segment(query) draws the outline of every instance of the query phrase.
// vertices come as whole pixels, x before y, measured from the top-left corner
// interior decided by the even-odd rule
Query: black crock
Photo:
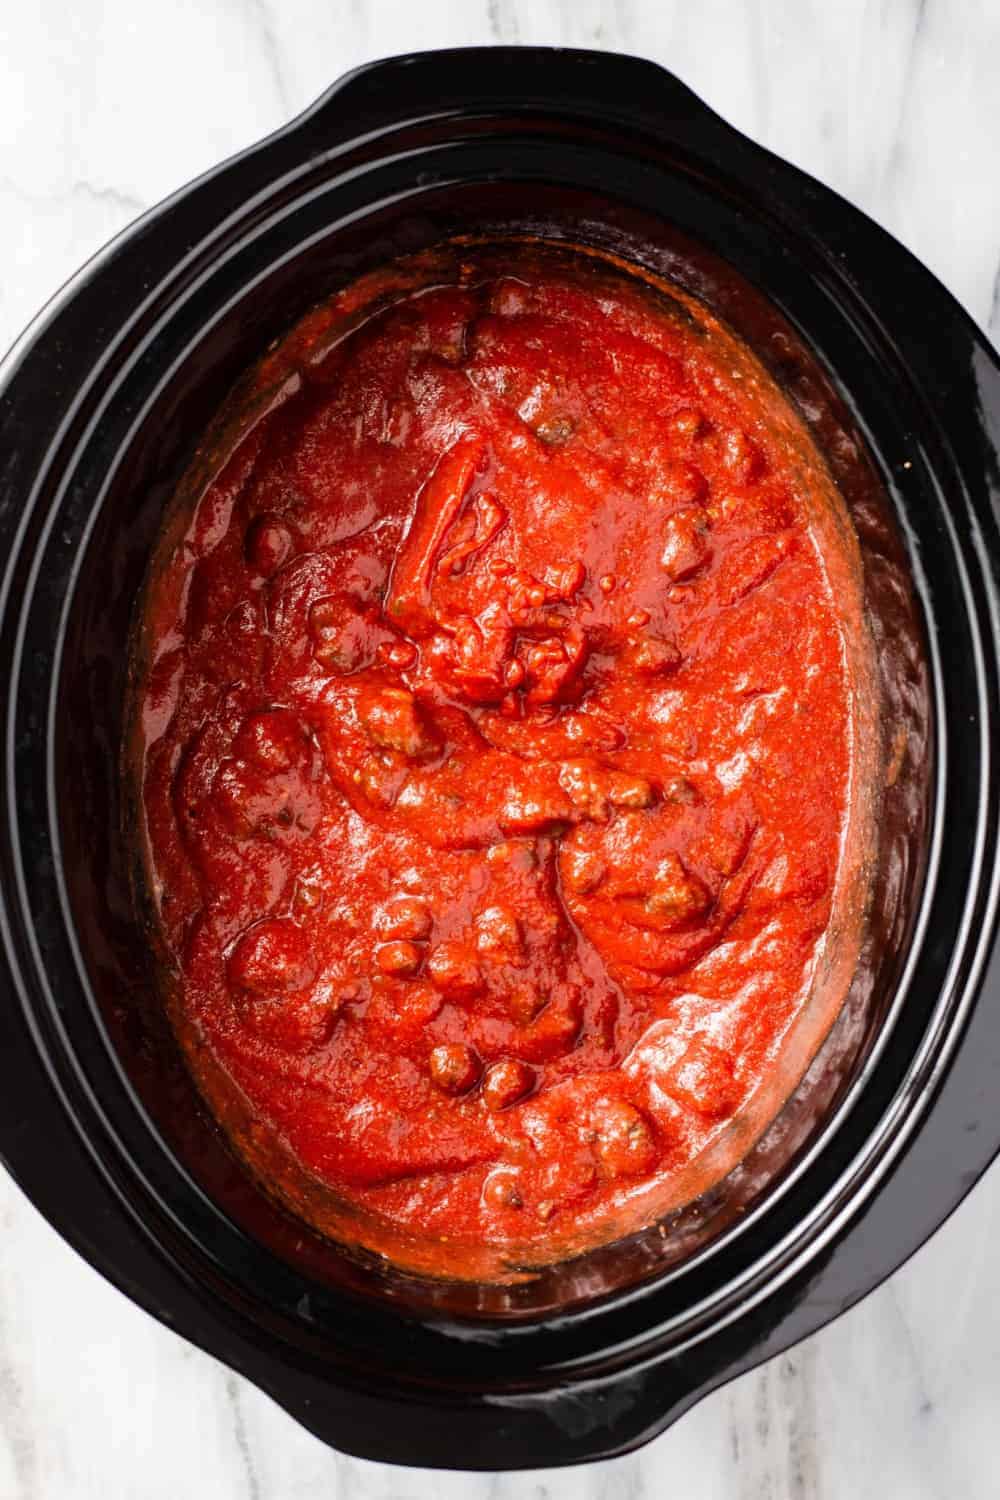
[[[821,1326],[896,1268],[955,1207],[1000,1147],[1000,960],[997,953],[997,610],[1000,370],[992,351],[950,295],[899,245],[843,200],[734,132],[667,72],[641,60],[595,53],[503,48],[399,57],[352,73],[286,129],[203,177],[127,229],[59,294],[0,367],[0,670],[5,704],[0,820],[0,1154],[50,1223],[135,1302],[254,1381],[322,1439],[347,1452],[391,1462],[487,1469],[563,1464],[622,1453],[658,1433],[709,1390]],[[202,1109],[155,1011],[146,945],[129,896],[119,759],[129,624],[161,512],[207,421],[238,374],[309,306],[363,269],[451,235],[517,232],[594,243],[672,276],[713,304],[756,349],[800,407],[845,491],[864,549],[866,598],[882,666],[887,745],[901,744],[884,798],[866,954],[844,1013],[778,1122],[724,1188],[669,1223],[506,1290],[421,1280],[329,1246],[281,1213],[242,1172]]]

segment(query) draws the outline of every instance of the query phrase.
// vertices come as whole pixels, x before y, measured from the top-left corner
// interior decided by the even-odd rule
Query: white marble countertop
[[[838,189],[894,232],[944,280],[983,328],[1000,335],[999,6],[996,0],[495,0],[177,0],[161,7],[119,0],[32,0],[0,15],[0,346],[6,346],[45,299],[86,257],[148,204],[292,116],[344,70],[370,58],[415,48],[497,41],[595,46],[641,53],[666,63],[732,122]],[[554,1500],[669,1496],[700,1500],[996,1500],[1000,1451],[1000,1165],[928,1246],[865,1303],[794,1351],[718,1392],[637,1456],[586,1469],[492,1477],[392,1469],[335,1456],[254,1389],[144,1315],[74,1255],[0,1173],[0,1500],[328,1500]]]

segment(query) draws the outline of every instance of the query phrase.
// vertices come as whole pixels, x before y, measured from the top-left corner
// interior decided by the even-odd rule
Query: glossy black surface
[[[63,292],[0,370],[0,665],[6,700],[0,820],[2,920],[0,1146],[5,1162],[49,1220],[99,1269],[165,1322],[247,1374],[322,1438],[347,1451],[388,1461],[489,1469],[573,1462],[620,1452],[654,1435],[712,1387],[825,1323],[895,1268],[953,1209],[1000,1146],[1000,973],[996,948],[997,501],[1000,496],[1000,370],[987,345],[945,290],[895,242],[842,200],[739,136],[657,66],[601,54],[499,49],[394,59],[348,77],[291,127],[194,184],[132,227]],[[751,295],[756,285],[813,353],[814,371],[784,342],[761,350],[802,403],[818,402],[832,463],[851,468],[849,425],[860,428],[894,505],[926,631],[912,629],[885,525],[860,493],[854,514],[867,546],[879,638],[895,694],[890,704],[929,757],[916,700],[927,670],[933,703],[933,823],[924,837],[918,776],[896,800],[876,905],[887,916],[869,959],[881,976],[873,1002],[846,1019],[804,1093],[795,1157],[769,1164],[741,1214],[675,1260],[650,1236],[565,1269],[504,1304],[494,1293],[417,1282],[329,1250],[271,1207],[235,1166],[202,1114],[151,1009],[148,964],[128,894],[120,827],[119,745],[129,619],[152,535],[192,443],[236,374],[315,299],[364,267],[453,232],[532,227],[611,245],[687,278],[760,347],[777,329]],[[716,274],[714,256],[735,267],[736,282]],[[883,957],[905,938],[902,966]]]

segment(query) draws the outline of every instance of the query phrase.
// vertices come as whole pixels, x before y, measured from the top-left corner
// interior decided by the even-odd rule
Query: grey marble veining
[[[0,346],[9,343],[38,307],[82,261],[139,212],[209,165],[278,126],[348,68],[368,58],[426,46],[497,42],[553,42],[639,52],[666,63],[733,123],[836,188],[895,233],[941,277],[984,329],[1000,335],[999,6],[995,0],[554,0],[422,0],[180,0],[172,6],[136,6],[133,0],[36,0],[0,16]],[[630,1458],[584,1470],[505,1476],[434,1475],[356,1462],[331,1454],[256,1390],[158,1325],[106,1284],[59,1240],[6,1178],[0,1177],[0,1500],[326,1500],[779,1500],[995,1500],[1000,1396],[1000,1169],[994,1169],[933,1241],[865,1303],[797,1349],[716,1393],[655,1443]]]

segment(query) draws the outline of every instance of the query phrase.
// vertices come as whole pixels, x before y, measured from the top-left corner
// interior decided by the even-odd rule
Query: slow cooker
[[[1000,365],[969,317],[913,257],[844,200],[735,132],[663,68],[624,55],[502,47],[397,57],[351,73],[284,130],[210,172],[140,219],[76,275],[29,329],[0,368],[0,669],[5,707],[0,827],[1,1149],[5,1164],[50,1223],[132,1300],[260,1386],[321,1439],[343,1451],[391,1463],[497,1470],[608,1458],[644,1443],[717,1385],[813,1332],[882,1281],[946,1218],[1000,1149],[1000,959],[997,952],[997,514],[1000,503]],[[879,662],[885,761],[872,896],[861,962],[844,1009],[797,1090],[739,1168],[703,1199],[649,1229],[506,1286],[424,1279],[319,1238],[275,1205],[240,1167],[195,1093],[155,999],[147,933],[132,898],[121,754],[130,622],[163,511],[207,421],[239,375],[311,306],[359,274],[396,256],[468,234],[536,236],[609,251],[704,298],[754,349],[802,412],[844,495],[862,546],[866,607]]]

